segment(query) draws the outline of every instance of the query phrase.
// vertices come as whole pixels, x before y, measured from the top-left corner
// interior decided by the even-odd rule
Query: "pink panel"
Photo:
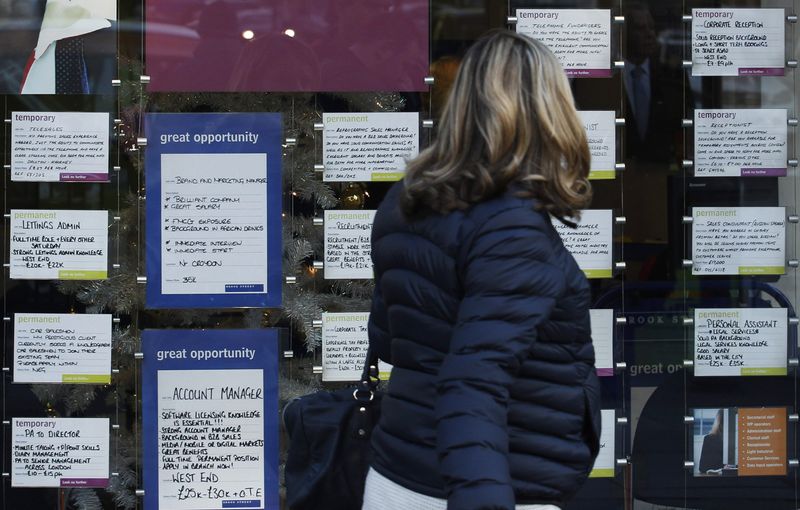
[[[423,81],[428,72],[428,0],[216,0],[209,2],[194,0],[148,0],[146,16],[146,73],[151,76],[150,91],[418,91],[426,89]]]

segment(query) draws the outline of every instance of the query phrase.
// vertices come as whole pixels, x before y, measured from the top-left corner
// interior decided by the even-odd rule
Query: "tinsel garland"
[[[69,502],[71,508],[75,510],[103,510],[102,504],[96,492],[92,489],[80,488],[70,488],[65,490],[67,491],[66,498]]]
[[[115,504],[120,508],[127,510],[136,508],[138,503],[135,491],[138,485],[138,479],[136,467],[140,457],[140,453],[136,447],[136,443],[133,439],[133,435],[127,431],[123,431],[118,438],[115,458],[117,476],[112,477],[109,485],[106,489],[112,496]]]
[[[45,406],[49,416],[55,417],[60,416],[69,417],[82,414],[95,400],[100,392],[99,387],[94,385],[72,385],[50,384],[37,384],[32,386],[32,392]]]

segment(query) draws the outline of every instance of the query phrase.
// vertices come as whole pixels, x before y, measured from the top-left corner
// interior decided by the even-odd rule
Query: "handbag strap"
[[[359,399],[358,395],[362,390],[370,393],[369,399],[371,400],[380,382],[379,371],[378,367],[379,359],[377,352],[371,347],[369,347],[365,361],[365,365],[362,371],[362,375],[358,387],[354,393],[354,398]]]

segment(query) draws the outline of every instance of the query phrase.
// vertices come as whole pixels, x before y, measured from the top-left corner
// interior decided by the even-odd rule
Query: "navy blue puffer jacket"
[[[448,500],[449,510],[513,510],[515,503],[563,504],[586,479],[599,449],[600,419],[599,390],[590,335],[588,283],[570,253],[564,247],[547,214],[535,210],[533,201],[507,194],[464,210],[408,222],[398,208],[401,182],[391,189],[374,218],[372,245],[376,286],[369,326],[370,347],[394,367],[384,398],[381,419],[373,434],[373,468],[396,483],[417,492]]]

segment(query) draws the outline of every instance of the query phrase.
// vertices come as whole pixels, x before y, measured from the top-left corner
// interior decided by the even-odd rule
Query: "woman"
[[[365,489],[364,510],[495,510],[555,508],[572,496],[587,477],[600,446],[599,391],[590,336],[588,283],[551,224],[551,216],[567,223],[590,201],[588,145],[563,71],[552,53],[541,43],[507,31],[496,31],[479,40],[465,55],[440,122],[438,140],[408,165],[406,179],[391,189],[376,215],[372,243],[376,287],[369,326],[370,348],[394,367],[372,440],[374,454]]]

